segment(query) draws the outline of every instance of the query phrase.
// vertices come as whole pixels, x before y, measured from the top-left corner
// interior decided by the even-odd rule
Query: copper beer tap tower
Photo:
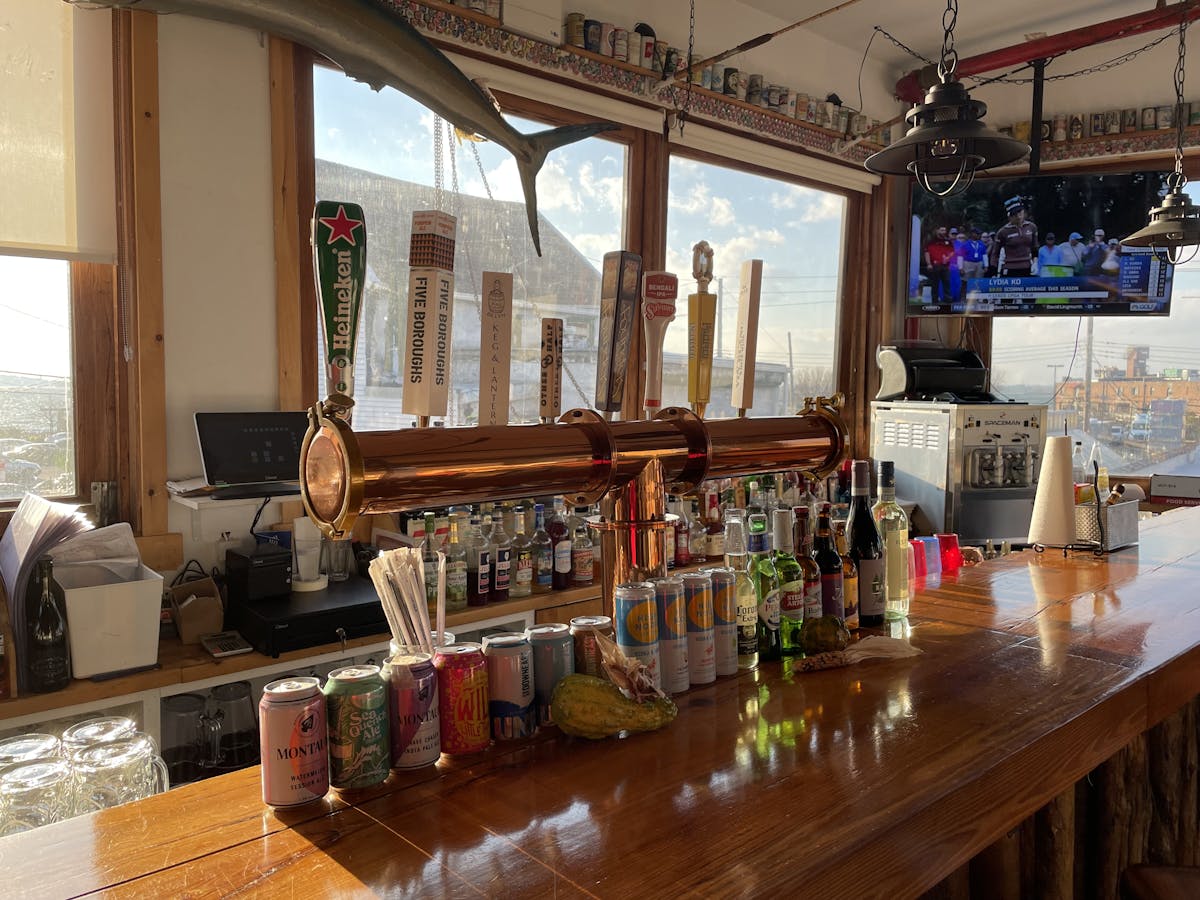
[[[313,407],[301,454],[301,491],[307,513],[329,538],[346,538],[358,516],[458,504],[560,494],[576,505],[600,502],[601,520],[592,523],[602,539],[602,594],[610,612],[615,585],[667,575],[663,530],[671,526],[665,511],[665,494],[691,492],[705,479],[795,469],[823,477],[836,469],[846,455],[847,431],[839,412],[844,399],[840,396],[808,398],[797,416],[704,420],[684,407],[665,408],[652,420],[607,421],[592,409],[571,409],[554,424],[354,432],[342,416],[352,401],[335,395]]]

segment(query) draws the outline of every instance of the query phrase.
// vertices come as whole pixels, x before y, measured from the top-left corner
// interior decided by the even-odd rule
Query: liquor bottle
[[[716,562],[723,561],[725,553],[724,548],[724,523],[720,514],[718,493],[714,491],[708,494],[707,503],[707,518],[706,531],[707,535],[706,550],[706,557],[709,562]]]
[[[772,558],[779,581],[780,635],[781,650],[784,655],[794,655],[802,652],[801,637],[804,614],[804,578],[802,569],[793,552],[792,510],[774,509],[772,513],[774,544]]]
[[[1072,454],[1072,462],[1073,482],[1077,484],[1084,483],[1089,480],[1085,468],[1085,464],[1081,441],[1075,441]]]
[[[503,515],[493,517],[490,539],[493,555],[493,570],[490,602],[501,602],[509,599],[511,583],[512,547],[511,538],[504,526]]]
[[[872,512],[870,500],[870,460],[855,460],[852,473],[852,495],[847,521],[847,531],[850,555],[858,569],[859,595],[859,623],[861,627],[875,628],[882,627],[885,620],[885,568],[883,540]]]
[[[678,517],[675,524],[674,535],[674,548],[673,557],[675,566],[679,567],[689,565],[692,560],[690,549],[690,531],[691,523],[686,511],[685,504],[678,500],[674,506],[674,511]]]
[[[746,503],[746,511],[748,516],[757,513],[764,513],[765,509],[763,502],[761,489],[759,483],[755,480],[749,481]]]
[[[758,626],[757,630],[759,662],[778,661],[781,657],[780,630],[780,600],[779,579],[768,548],[768,535],[765,516],[761,513],[752,513],[747,516],[748,548],[749,554],[747,571],[754,586],[757,606]]]
[[[707,559],[707,553],[708,537],[707,528],[701,515],[698,500],[691,500],[691,512],[689,528],[689,551],[692,562],[699,562]]]
[[[466,547],[460,542],[460,523],[463,517],[454,513],[450,517],[450,527],[449,540],[446,547],[445,577],[446,583],[446,610],[457,611],[465,608],[467,604],[467,572],[468,568]]]
[[[583,507],[575,507],[575,526],[571,536],[572,550],[572,563],[571,582],[572,586],[585,586],[593,583],[595,564],[594,550],[592,535],[586,519],[587,509]]]
[[[885,576],[884,585],[885,616],[890,619],[907,617],[909,609],[908,555],[911,550],[908,541],[908,518],[895,499],[895,471],[893,461],[881,460],[877,462],[879,499],[872,509],[872,514],[883,538]]]
[[[749,573],[749,558],[747,550],[746,527],[744,519],[739,517],[726,517],[725,564],[736,573],[735,595],[738,654],[738,668],[743,669],[754,669],[758,663],[758,623],[757,600],[753,581]]]
[[[538,502],[534,507],[534,530],[531,538],[534,560],[534,577],[532,589],[534,593],[546,593],[552,590],[554,568],[553,545],[545,526],[544,505]]]
[[[534,575],[534,553],[530,534],[525,522],[526,517],[524,508],[517,508],[513,510],[514,532],[511,539],[511,560],[512,576],[510,588],[510,597],[525,597],[531,595]]]
[[[813,544],[812,556],[821,571],[822,594],[822,615],[834,615],[844,620],[843,594],[844,576],[842,561],[836,549],[830,522],[831,512],[831,503],[822,503],[820,509],[816,534]]]
[[[26,657],[29,691],[36,693],[47,693],[65,688],[70,683],[71,673],[66,622],[64,616],[65,594],[53,577],[52,557],[44,556],[37,560],[35,574],[29,585],[26,596],[26,618],[28,630]]]
[[[424,581],[427,603],[430,608],[436,608],[438,589],[438,550],[436,538],[436,515],[432,512],[425,512],[424,517],[424,533],[422,551],[422,558]]]
[[[561,501],[556,500],[554,513],[547,525],[547,530],[552,542],[553,566],[552,587],[557,590],[568,589],[571,585],[572,552],[571,534]]]
[[[857,566],[850,556],[844,521],[837,521],[835,528],[835,547],[841,559],[843,570],[843,619],[848,629],[856,629],[859,625],[859,579]]]
[[[793,544],[796,559],[801,568],[804,584],[804,620],[818,620],[822,614],[822,593],[821,571],[812,555],[813,531],[808,506],[798,506],[793,509],[794,521]],[[787,646],[785,642],[783,651],[787,653]]]
[[[468,573],[467,600],[468,606],[484,606],[489,602],[491,591],[491,581],[492,559],[490,542],[484,538],[479,518],[471,516],[466,543]]]

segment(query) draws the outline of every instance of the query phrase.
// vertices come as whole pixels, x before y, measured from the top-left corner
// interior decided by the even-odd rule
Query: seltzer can
[[[329,787],[329,766],[325,699],[316,677],[292,677],[270,683],[265,687],[259,706],[262,795],[264,804],[276,808],[302,805],[324,797]]]
[[[526,630],[526,636],[530,639],[533,655],[535,701],[538,726],[552,724],[551,702],[554,689],[562,678],[574,672],[574,641],[567,623],[550,623],[532,626]]]
[[[533,656],[529,640],[523,632],[502,632],[484,636],[483,652],[487,662],[489,690],[489,713],[492,737],[497,740],[514,740],[531,736],[536,729],[536,715],[534,707],[534,671]]]
[[[689,676],[690,685],[708,684],[716,679],[713,598],[712,581],[708,574],[690,573],[682,576],[687,613]]]
[[[686,692],[690,685],[688,657],[687,613],[683,582],[679,577],[665,577],[654,582],[656,604],[659,621],[659,648],[662,688],[666,693],[675,694]]]
[[[379,667],[374,665],[344,667],[332,671],[323,689],[327,707],[330,767],[329,778],[331,786],[338,789],[358,789],[374,786],[386,780],[390,766],[391,748],[388,727],[388,698]]]
[[[440,759],[441,743],[437,685],[439,679],[430,654],[419,652],[393,655],[386,660],[383,667],[383,676],[388,689],[390,714],[389,728],[391,745],[391,766],[397,769],[412,769],[434,764]]]
[[[438,672],[438,702],[441,736],[441,751],[449,755],[475,753],[486,749],[490,745],[488,709],[488,668],[481,647],[478,643],[465,642],[435,649],[434,664]]]
[[[617,645],[627,658],[639,660],[647,669],[655,687],[661,689],[662,685],[659,651],[658,619],[654,585],[644,582],[632,582],[615,586],[614,594],[614,626]]]
[[[736,596],[736,572],[731,568],[722,566],[704,569],[701,573],[710,575],[713,588],[715,663],[716,673],[719,677],[736,674],[738,666]]]
[[[601,665],[601,656],[595,636],[596,630],[610,637],[614,636],[612,619],[607,616],[581,616],[570,619],[570,629],[574,642],[575,672],[602,678],[607,678]]]

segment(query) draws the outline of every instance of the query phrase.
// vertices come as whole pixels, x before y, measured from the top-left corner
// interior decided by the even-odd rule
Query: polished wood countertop
[[[274,812],[260,804],[257,769],[217,777],[142,802],[0,840],[5,896],[71,896],[102,890],[121,897],[214,896],[245,892],[265,896],[673,896],[687,893],[817,897],[912,896],[931,886],[1131,740],[1200,692],[1200,508],[1142,523],[1142,545],[1107,556],[1020,553],[923,585],[907,626],[920,657],[796,675],[774,663],[681,695],[679,719],[657,733],[591,742],[550,733],[414,773],[396,773],[378,790],[339,795],[298,810]]]

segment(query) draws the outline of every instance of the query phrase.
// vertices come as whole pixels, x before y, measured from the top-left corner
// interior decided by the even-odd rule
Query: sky
[[[0,352],[3,356],[0,371],[7,373],[37,374],[64,377],[70,374],[71,353],[69,319],[69,264],[63,261],[25,258],[0,255]]]

